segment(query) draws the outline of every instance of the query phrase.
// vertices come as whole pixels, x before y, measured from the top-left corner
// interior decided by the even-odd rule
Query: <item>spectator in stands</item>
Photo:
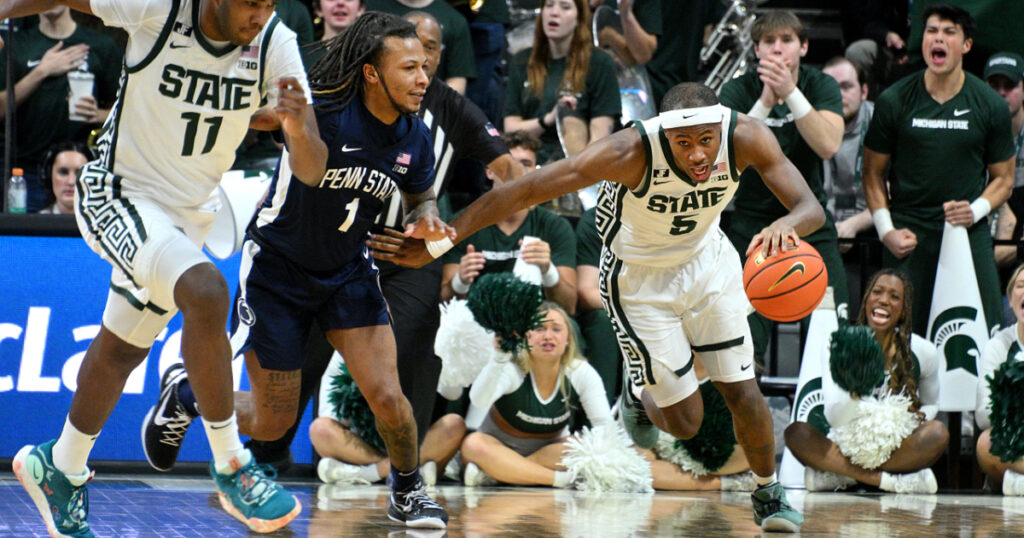
[[[317,467],[318,476],[324,483],[369,484],[383,480],[390,471],[390,461],[375,427],[373,414],[363,397],[353,397],[354,391],[359,391],[347,370],[342,371],[343,359],[335,353],[320,383],[319,417],[311,423],[309,433],[313,447],[321,457]],[[443,472],[448,462],[457,451],[465,434],[465,422],[457,414],[448,414],[432,424],[420,448],[420,472],[425,484],[435,485],[439,468]],[[332,392],[336,395],[334,401],[345,402],[341,405],[332,402]],[[345,398],[338,397],[338,393],[349,395]],[[360,427],[373,430],[361,432]]]
[[[611,26],[604,26],[597,36],[601,45],[613,49],[625,65],[646,65],[654,56],[662,30],[662,0],[589,0],[590,7],[595,10],[603,5],[617,11],[622,29],[622,34]],[[657,103],[653,108],[657,109]]]
[[[545,296],[569,313],[574,312],[577,300],[576,241],[572,228],[567,220],[543,208],[535,208],[516,212],[497,224],[481,229],[445,253],[440,300],[445,301],[453,297],[465,298],[474,281],[481,276],[489,273],[512,272],[517,258],[538,267],[542,276],[542,284]],[[527,170],[533,170],[537,163],[537,152],[541,142],[529,132],[510,132],[502,136],[511,154]]]
[[[660,109],[661,100],[669,89],[681,82],[702,81],[698,79],[699,59],[703,41],[712,28],[725,13],[725,6],[718,0],[661,0],[661,20],[671,23],[671,31],[664,31],[657,37],[657,46],[646,66],[651,82],[655,108]]]
[[[859,482],[879,487],[883,490],[900,493],[936,493],[937,483],[930,468],[946,449],[949,433],[941,421],[933,420],[938,409],[939,387],[939,358],[935,347],[925,339],[911,333],[913,286],[905,274],[888,268],[875,274],[863,299],[856,324],[870,328],[878,345],[875,349],[884,356],[884,376],[879,373],[877,380],[885,380],[868,394],[855,394],[833,379],[830,365],[841,352],[852,355],[851,347],[841,348],[847,341],[837,339],[839,332],[833,334],[830,348],[822,355],[828,358],[822,368],[825,414],[831,433],[821,431],[808,422],[794,422],[785,430],[786,445],[805,467],[805,486],[808,491],[830,491],[845,488]],[[837,430],[850,424],[862,411],[863,398],[900,394],[912,401],[907,411],[916,427],[900,442],[894,443],[888,455],[874,454],[875,465],[845,455],[851,448],[833,440]],[[867,357],[854,356],[854,360],[867,362]],[[876,404],[870,409],[878,409],[882,404]]]
[[[999,285],[987,215],[1009,198],[1014,181],[1014,149],[1010,114],[1005,102],[981,80],[963,70],[963,56],[971,50],[975,26],[973,18],[962,8],[946,5],[929,5],[923,10],[924,34],[922,49],[927,68],[902,79],[880,95],[864,142],[863,187],[878,234],[887,248],[883,253],[883,267],[901,267],[919,289],[913,308],[915,313],[914,332],[923,336],[926,331],[944,223],[967,228],[982,303],[989,328],[994,327],[1002,317]]]
[[[909,1],[905,0],[844,0],[841,7],[843,40],[846,45],[845,56],[863,73],[867,74],[883,87],[891,81],[890,73],[896,65],[902,65],[908,62],[906,41],[909,35],[908,16]]]
[[[465,95],[483,111],[491,122],[497,125],[501,124],[504,85],[502,63],[507,49],[505,27],[511,23],[507,0],[482,0],[482,4],[474,12],[471,1],[464,3],[460,12],[468,21],[477,73],[476,77],[468,80]]]
[[[16,161],[5,164],[9,168],[17,167],[25,170],[28,189],[27,210],[34,213],[44,207],[46,196],[38,174],[47,151],[57,143],[67,141],[86,142],[91,131],[105,120],[116,97],[123,55],[109,36],[89,29],[75,22],[68,6],[58,6],[41,13],[37,25],[17,34],[18,45],[12,48],[16,99],[17,103],[15,140],[6,142],[16,144]],[[70,87],[69,72],[88,73],[93,76],[92,90],[74,103],[69,103]],[[1,119],[7,113],[6,62],[0,63],[0,114]],[[77,119],[72,119],[69,105],[74,109]]]
[[[59,214],[74,215],[76,177],[78,170],[94,157],[86,145],[78,142],[62,142],[54,146],[47,154],[44,160],[40,176],[43,188],[47,195],[47,206],[37,213],[41,214]]]
[[[314,11],[316,15],[316,23],[322,22],[323,26],[320,39],[325,41],[331,39],[353,23],[365,10],[365,0],[315,0],[314,5]]]
[[[808,48],[807,30],[799,18],[790,11],[771,11],[758,17],[751,30],[759,63],[757,68],[724,84],[719,95],[722,104],[765,122],[775,135],[784,153],[799,171],[823,207],[827,203],[822,176],[823,162],[834,157],[841,145],[843,132],[842,99],[838,83],[820,71],[800,63]],[[749,168],[741,176],[728,235],[738,252],[745,252],[752,238],[776,219],[789,212],[770,191],[756,170]],[[801,239],[812,245],[824,259],[839,316],[846,318],[848,292],[845,270],[838,249],[836,229],[831,215],[826,212],[826,222],[820,229]],[[753,312],[749,318],[757,362],[762,365],[773,321]]]
[[[1024,139],[1024,96],[1024,58],[1013,52],[1002,52],[990,56],[983,74],[985,80],[1005,101],[1010,111],[1013,140],[1016,151],[1015,158],[1014,185],[1009,199],[999,208],[994,238],[999,239],[1010,239],[1020,242],[1024,220],[1024,155],[1021,150]],[[1002,286],[1008,285],[1011,269],[1019,263],[1016,246],[995,246],[995,258],[1000,274],[1000,282]],[[1015,323],[1016,316],[1008,307],[1004,296],[1004,327]]]
[[[388,12],[403,16],[411,11],[422,11],[430,14],[440,23],[443,34],[443,47],[444,53],[434,75],[445,82],[460,94],[465,94],[468,80],[477,76],[472,42],[467,21],[463,16],[444,0],[368,0],[365,7],[370,10]]]
[[[863,141],[875,104],[868,100],[868,88],[867,75],[847,58],[839,56],[831,59],[824,65],[823,72],[836,80],[840,88],[845,126],[841,146],[834,157],[824,162],[823,177],[828,204],[827,208],[835,218],[838,238],[853,238],[859,235],[869,236],[873,227],[870,214],[867,208],[862,185],[862,167]],[[859,309],[859,299],[862,294],[861,278],[873,273],[879,268],[881,251],[873,245],[862,245],[850,253],[851,244],[840,245],[847,274],[850,305],[854,310]],[[866,259],[861,256],[864,248],[870,253]],[[865,260],[869,267],[860,267]]]
[[[560,464],[573,409],[582,406],[590,423],[595,426],[612,424],[613,419],[599,375],[579,353],[575,336],[570,326],[568,314],[557,303],[545,302],[541,308],[545,313],[542,326],[528,333],[529,350],[520,352],[511,360],[494,360],[484,367],[470,388],[470,398],[474,405],[489,411],[480,428],[462,441],[461,454],[465,470],[464,481],[467,486],[492,485],[498,481],[509,484],[569,487],[568,475]]]
[[[577,280],[577,305],[575,317],[581,332],[589,362],[601,375],[609,401],[613,403],[618,397],[618,391],[621,386],[622,360],[620,351],[611,322],[603,306],[599,286],[599,266],[602,244],[596,225],[596,207],[584,212],[577,223],[576,230],[577,254],[576,262]]]
[[[1006,362],[1021,360],[1024,338],[1024,264],[1016,268],[1006,289],[1006,293],[1017,322],[999,331],[985,346],[978,361],[978,377],[975,419],[982,432],[977,442],[977,455],[979,464],[988,479],[993,491],[1001,491],[1008,496],[1024,496],[1024,459],[1007,462],[992,453],[991,390],[988,378]]]
[[[584,0],[546,0],[535,25],[533,47],[520,52],[510,62],[505,107],[504,131],[525,131],[539,137],[543,144],[536,154],[541,164],[564,157],[555,124],[559,119],[559,106],[566,110],[567,117],[563,125],[563,139],[566,151],[571,155],[581,151],[586,144],[610,134],[621,111],[621,103],[614,65],[609,55],[593,46],[590,25],[590,9]]]

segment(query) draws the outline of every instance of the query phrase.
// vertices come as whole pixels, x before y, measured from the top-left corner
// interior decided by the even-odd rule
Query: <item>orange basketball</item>
[[[823,298],[827,287],[828,277],[822,256],[808,243],[802,241],[796,249],[783,251],[766,259],[759,248],[747,258],[743,273],[744,289],[754,309],[767,318],[782,322],[796,321],[809,315],[819,304]]]

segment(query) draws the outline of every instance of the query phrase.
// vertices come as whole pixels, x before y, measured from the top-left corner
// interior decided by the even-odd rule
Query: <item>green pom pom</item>
[[[734,432],[732,417],[724,398],[711,381],[700,384],[700,389],[704,407],[704,414],[701,426],[693,438],[685,440],[680,439],[676,441],[677,448],[682,447],[695,460],[701,463],[709,472],[715,472],[723,466],[731,456],[737,443]]]
[[[870,395],[874,389],[882,385],[885,378],[885,356],[875,337],[874,333],[868,326],[847,326],[832,333],[830,345],[830,371],[833,379],[838,386],[856,396],[862,397]]]
[[[540,286],[523,281],[511,273],[490,273],[475,281],[468,294],[467,305],[480,325],[496,334],[499,338],[502,351],[512,353],[526,348],[526,333],[541,326],[544,314],[539,309],[544,299]]]
[[[1018,461],[1024,454],[1024,399],[1020,396],[1024,391],[1024,362],[1011,359],[1005,362],[990,376],[985,377],[990,384],[991,394],[990,398],[991,406],[990,422],[992,426],[990,453],[1000,457],[1001,462],[1008,463]]]
[[[355,383],[345,365],[341,365],[340,372],[332,378],[328,400],[331,405],[338,420],[349,419],[351,430],[359,436],[362,440],[382,454],[387,454],[386,446],[376,427],[376,419],[368,404]]]

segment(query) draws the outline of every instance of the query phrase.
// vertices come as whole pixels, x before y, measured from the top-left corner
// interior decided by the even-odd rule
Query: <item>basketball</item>
[[[824,296],[828,281],[827,271],[821,256],[808,242],[801,242],[798,247],[792,250],[787,250],[766,258],[759,248],[748,257],[744,266],[743,277],[744,289],[751,304],[757,312],[769,319],[782,322],[796,321],[809,315],[819,304]]]

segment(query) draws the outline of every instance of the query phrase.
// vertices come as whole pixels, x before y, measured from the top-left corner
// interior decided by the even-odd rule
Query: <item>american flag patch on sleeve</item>
[[[403,152],[400,152],[397,157],[396,162],[403,165],[410,165],[411,161],[411,154]]]

